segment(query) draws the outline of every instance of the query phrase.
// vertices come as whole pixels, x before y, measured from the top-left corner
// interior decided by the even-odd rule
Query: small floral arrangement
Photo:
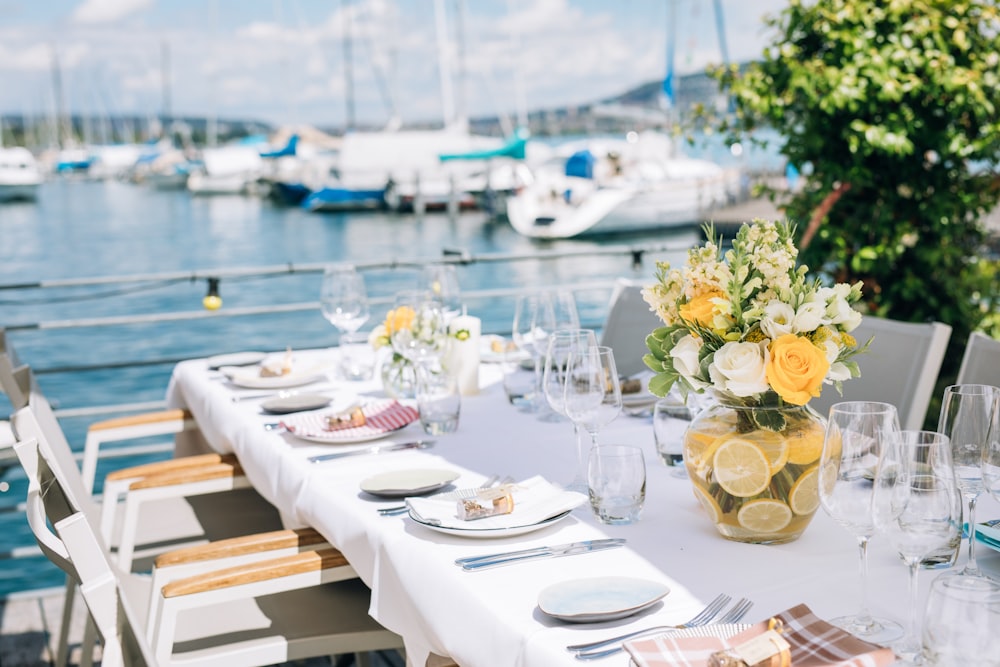
[[[373,328],[369,336],[369,343],[376,349],[391,346],[394,352],[393,360],[398,361],[402,359],[399,350],[420,346],[426,350],[441,350],[446,345],[447,337],[443,327],[443,315],[440,309],[434,308],[416,310],[412,307],[403,305],[388,311],[385,321]]]
[[[843,381],[861,375],[853,357],[868,346],[859,344],[850,333],[860,322],[862,314],[851,306],[861,298],[861,283],[825,285],[807,278],[808,266],[795,266],[798,251],[793,242],[794,228],[788,223],[756,219],[740,228],[730,250],[723,252],[712,226],[706,226],[707,243],[689,251],[686,267],[673,270],[668,263],[657,262],[657,282],[643,290],[643,296],[665,324],[648,335],[645,362],[656,374],[649,382],[650,392],[663,397],[676,383],[683,396],[712,390],[724,400],[748,407],[802,406],[819,396],[825,383],[834,385],[839,393]],[[755,421],[775,412],[755,411]],[[758,424],[777,431],[782,424]]]

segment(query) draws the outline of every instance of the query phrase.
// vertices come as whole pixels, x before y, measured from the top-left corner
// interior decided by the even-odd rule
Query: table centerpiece
[[[648,383],[651,393],[664,397],[675,384],[684,398],[691,392],[712,394],[716,401],[692,421],[684,436],[684,459],[695,493],[722,536],[730,540],[758,543],[784,543],[799,537],[818,508],[818,465],[825,433],[825,420],[808,405],[828,385],[840,392],[842,382],[860,375],[854,356],[865,349],[849,334],[861,321],[861,314],[851,306],[861,298],[861,283],[824,285],[819,279],[807,279],[808,267],[795,265],[798,251],[793,242],[794,228],[790,223],[756,219],[740,227],[730,249],[724,251],[712,225],[705,226],[706,244],[689,250],[687,265],[680,270],[658,261],[655,283],[643,289],[643,296],[665,324],[647,336],[645,362],[655,373]]]

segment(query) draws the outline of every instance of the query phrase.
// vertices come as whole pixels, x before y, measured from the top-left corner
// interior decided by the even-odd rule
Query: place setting
[[[354,444],[380,439],[404,428],[420,419],[417,409],[391,398],[374,398],[351,405],[340,406],[336,409],[294,413],[283,418],[276,424],[266,425],[274,429],[280,429],[302,440],[325,444]]]
[[[329,361],[317,360],[309,363],[298,358],[289,347],[283,353],[267,355],[257,358],[259,353],[247,353],[241,356],[230,357],[229,361],[245,361],[249,363],[231,363],[219,365],[215,368],[235,387],[246,389],[285,389],[307,385],[326,379],[331,368]],[[209,367],[219,363],[216,357],[214,362],[210,360]]]

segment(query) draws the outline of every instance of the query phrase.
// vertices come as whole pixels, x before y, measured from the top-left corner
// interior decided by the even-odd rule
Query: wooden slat
[[[178,549],[159,555],[155,561],[155,567],[160,568],[182,564],[223,558],[287,548],[309,546],[325,542],[324,538],[315,530],[311,528],[274,531],[216,541],[206,544]]]
[[[158,475],[152,475],[138,480],[129,485],[130,491],[191,483],[215,479],[230,478],[244,475],[242,467],[238,464],[220,464],[183,469]]]
[[[105,420],[93,423],[88,427],[88,431],[96,431],[113,429],[174,421],[180,422],[194,418],[188,410],[173,409],[163,411],[153,412]]]
[[[200,593],[282,577],[340,567],[347,566],[348,562],[340,551],[332,548],[315,551],[309,551],[289,556],[220,570],[210,573],[177,580],[166,584],[162,590],[164,598],[169,598]]]
[[[237,466],[238,460],[235,455],[231,454],[224,455],[215,453],[184,457],[135,466],[114,471],[107,474],[105,479],[110,481],[133,478],[138,478],[213,465],[223,464]]]

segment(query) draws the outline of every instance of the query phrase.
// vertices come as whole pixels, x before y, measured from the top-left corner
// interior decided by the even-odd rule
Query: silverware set
[[[574,652],[577,659],[584,660],[599,659],[624,651],[623,642],[636,637],[653,634],[697,628],[709,629],[713,625],[737,623],[747,614],[754,603],[745,598],[739,599],[730,609],[720,616],[722,609],[731,601],[732,597],[721,593],[700,612],[688,621],[677,625],[659,625],[601,640],[567,646],[567,650]],[[603,647],[614,646],[608,649]]]
[[[620,538],[605,538],[607,539],[588,540],[552,546],[544,546],[516,551],[469,557],[456,559],[455,563],[464,570],[473,571],[530,560],[575,555],[624,546],[627,540]]]

